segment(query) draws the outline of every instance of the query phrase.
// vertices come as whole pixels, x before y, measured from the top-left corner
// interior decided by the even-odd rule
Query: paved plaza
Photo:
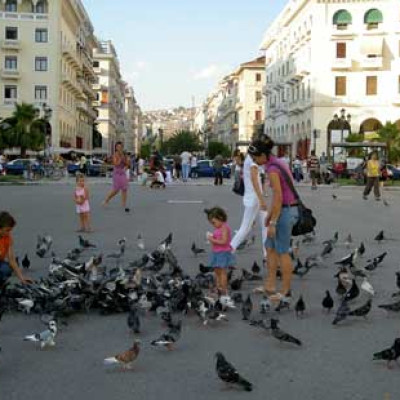
[[[322,251],[321,242],[339,231],[339,242],[332,255],[303,279],[294,278],[294,299],[303,294],[307,307],[305,317],[297,320],[293,311],[283,311],[280,317],[280,327],[301,339],[304,345],[300,348],[281,344],[267,333],[250,326],[241,319],[240,310],[228,312],[229,321],[203,326],[194,312],[184,317],[182,338],[172,352],[150,346],[150,341],[158,336],[164,329],[155,315],[149,314],[143,319],[142,350],[132,372],[122,372],[103,368],[103,359],[129,347],[134,338],[127,328],[125,314],[102,316],[95,311],[70,317],[67,326],[61,326],[54,349],[40,351],[33,344],[21,341],[24,336],[44,328],[37,315],[6,314],[0,324],[0,398],[6,400],[39,399],[43,400],[170,399],[248,399],[370,400],[399,399],[400,366],[388,371],[385,363],[371,362],[373,353],[391,345],[395,337],[400,337],[399,315],[388,315],[376,305],[390,301],[390,295],[395,289],[394,272],[399,270],[400,242],[400,192],[388,192],[383,195],[391,206],[373,200],[363,201],[360,189],[322,188],[314,192],[303,186],[301,193],[305,201],[314,211],[318,220],[316,244],[301,247],[300,258]],[[90,237],[105,254],[116,250],[118,238],[127,237],[127,261],[140,257],[144,253],[135,246],[138,233],[143,235],[147,249],[152,249],[170,232],[174,233],[173,250],[185,272],[195,275],[199,262],[207,262],[207,257],[194,257],[189,249],[194,240],[199,247],[206,247],[205,232],[211,229],[202,210],[207,207],[219,204],[228,211],[230,225],[234,230],[239,227],[242,211],[241,198],[232,194],[230,187],[180,185],[153,191],[134,185],[130,188],[130,202],[134,211],[128,215],[123,212],[117,199],[105,210],[99,206],[110,186],[102,183],[90,185],[94,233]],[[49,233],[54,239],[54,251],[61,256],[78,244],[76,230],[78,221],[74,213],[73,186],[64,184],[30,186],[0,186],[0,209],[10,211],[19,222],[14,234],[16,252],[21,257],[27,252],[32,258],[31,276],[37,278],[46,274],[50,259],[40,260],[34,255],[37,234]],[[350,319],[334,327],[331,323],[333,317],[322,313],[321,303],[325,290],[335,291],[336,283],[333,277],[337,270],[333,263],[349,252],[342,242],[350,232],[356,244],[365,241],[367,250],[362,263],[386,249],[389,253],[382,266],[371,274],[370,280],[376,291],[372,310],[367,320]],[[214,354],[220,350],[254,386],[253,392],[247,393],[228,388],[216,377]],[[238,267],[250,268],[255,259],[260,263],[261,242],[238,254]],[[372,239],[383,228],[390,240],[377,245]],[[255,285],[246,282],[243,292],[247,294]],[[253,295],[253,300],[256,305],[260,297]]]

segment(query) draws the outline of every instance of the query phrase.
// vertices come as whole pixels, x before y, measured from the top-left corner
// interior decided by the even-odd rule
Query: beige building
[[[125,90],[125,100],[124,104],[125,118],[125,137],[124,141],[126,150],[134,154],[138,154],[140,152],[141,144],[141,139],[142,130],[140,126],[142,122],[141,121],[141,109],[136,100],[133,88],[126,85]]]
[[[204,127],[201,131],[208,132],[208,139],[223,142],[232,149],[246,146],[252,139],[264,122],[264,108],[265,104],[262,93],[265,82],[265,57],[260,57],[249,62],[241,64],[233,73],[227,76],[220,81],[217,90],[210,94],[202,108],[203,113]]]
[[[91,22],[80,0],[0,0],[0,48],[1,67],[0,84],[1,91],[0,108],[0,116],[5,119],[12,113],[16,102],[34,103],[39,109],[44,106],[52,108],[51,127],[51,147],[54,152],[76,149],[91,150],[93,123],[97,115],[92,106],[92,102],[95,98],[92,85],[96,78],[93,71],[92,58],[92,51],[96,44]]]
[[[98,112],[98,117],[97,121],[99,130],[102,135],[102,152],[111,154],[116,142],[125,140],[124,112],[125,104],[125,84],[122,80],[121,76],[119,60],[114,46],[111,41],[100,41],[98,48],[94,49],[93,55],[94,61],[94,70],[99,82],[92,87],[97,91],[96,99],[93,104],[96,108]]]
[[[345,1],[327,0],[291,0],[266,32],[261,47],[265,51],[267,80],[264,90],[266,97],[266,108],[265,131],[280,142],[290,142],[293,146],[293,156],[296,152],[305,158],[314,147],[318,154],[330,151],[330,143],[343,142],[350,131],[354,133],[363,133],[366,139],[373,137],[380,126],[389,120],[400,124],[400,2],[396,0],[349,0]]]

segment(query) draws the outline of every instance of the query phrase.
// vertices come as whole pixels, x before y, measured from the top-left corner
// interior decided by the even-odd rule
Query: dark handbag
[[[241,172],[239,176],[239,177],[236,178],[234,182],[234,184],[232,190],[234,193],[240,196],[244,196],[245,189],[244,185],[244,181]]]
[[[280,165],[276,164],[270,164],[279,168],[283,175],[285,180],[296,199],[298,204],[298,209],[299,217],[297,223],[293,226],[292,231],[292,236],[298,236],[313,232],[317,222],[315,217],[313,215],[311,209],[307,208],[301,200],[299,195],[294,185],[292,180],[287,173]]]

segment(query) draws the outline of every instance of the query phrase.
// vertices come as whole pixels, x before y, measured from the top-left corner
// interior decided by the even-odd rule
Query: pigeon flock
[[[63,341],[58,329],[72,314],[98,312],[106,316],[115,313],[125,313],[127,325],[133,336],[131,346],[117,355],[106,357],[102,363],[106,366],[118,366],[124,369],[131,369],[139,357],[142,341],[139,340],[146,315],[157,315],[160,321],[160,331],[155,333],[148,345],[173,351],[178,344],[186,318],[197,318],[203,326],[223,324],[229,324],[228,314],[240,313],[244,324],[266,331],[272,342],[300,348],[306,343],[280,327],[279,314],[284,311],[289,312],[292,307],[297,318],[307,317],[308,306],[304,292],[291,304],[285,299],[273,304],[267,297],[255,300],[255,295],[245,290],[242,283],[261,282],[262,269],[255,261],[250,268],[231,269],[228,274],[231,295],[218,298],[214,290],[215,282],[212,268],[200,263],[197,274],[190,276],[179,263],[172,249],[173,237],[171,232],[153,251],[147,251],[142,233],[137,236],[137,247],[143,252],[139,258],[132,260],[125,260],[126,238],[119,239],[116,244],[116,251],[105,255],[98,251],[98,246],[82,236],[78,237],[77,247],[69,251],[65,257],[60,257],[52,251],[53,239],[47,235],[38,237],[36,251],[37,257],[50,259],[47,275],[28,285],[6,282],[0,289],[0,322],[6,313],[16,311],[28,314],[37,314],[46,327],[42,332],[32,333],[21,338],[25,341],[35,343],[39,348],[56,347],[56,342]],[[347,320],[367,319],[374,305],[375,291],[371,283],[376,276],[376,270],[383,266],[387,254],[386,250],[363,261],[366,250],[366,244],[362,243],[345,257],[330,263],[332,270],[332,279],[336,286],[335,294],[321,287],[321,313],[332,314],[331,325],[345,327]],[[327,267],[328,258],[333,256],[337,247],[342,246],[349,248],[354,244],[350,234],[342,242],[337,231],[331,239],[323,241],[320,245],[314,233],[292,242],[291,255],[294,261],[294,279],[302,280],[315,269]],[[253,391],[254,385],[242,376],[220,351],[215,356],[216,375],[224,382],[246,391]],[[396,338],[391,346],[372,355],[372,360],[385,360],[389,369],[400,356],[400,338]],[[377,307],[391,313],[400,313],[400,272],[396,272],[395,280],[397,288],[384,304],[377,304]],[[306,249],[312,247],[321,249],[302,261],[299,257],[299,247]],[[206,252],[193,242],[190,250],[196,258]],[[32,263],[26,253],[21,262],[22,269],[30,269]],[[382,230],[373,240],[381,243],[388,240]]]

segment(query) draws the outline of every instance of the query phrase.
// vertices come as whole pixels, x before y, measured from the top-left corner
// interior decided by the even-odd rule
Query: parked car
[[[391,164],[387,164],[386,167],[388,171],[390,179],[396,180],[400,180],[400,169]]]
[[[214,177],[214,173],[213,160],[199,160],[197,164],[197,171],[198,177]],[[223,172],[223,177],[227,179],[230,179],[231,173],[231,169],[225,165],[224,165],[222,170]]]
[[[20,158],[9,162],[4,166],[6,173],[10,175],[23,175],[24,171],[31,169],[31,171],[36,172],[40,171],[42,168],[39,162],[35,159],[20,159]]]
[[[101,160],[93,158],[94,159],[89,159],[87,163],[87,175],[90,176],[100,176],[106,174],[106,172],[110,171],[114,168]],[[80,169],[80,165],[79,161],[75,163],[73,163],[68,165],[67,169],[69,174],[75,175],[79,170]]]

